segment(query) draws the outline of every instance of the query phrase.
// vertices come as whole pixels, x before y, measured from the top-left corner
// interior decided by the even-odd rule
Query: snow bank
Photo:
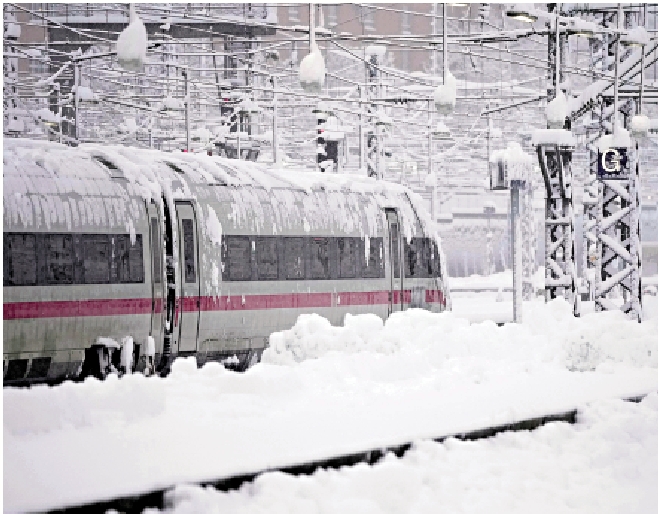
[[[352,353],[365,352],[390,355],[398,353],[425,353],[435,359],[466,358],[516,361],[524,366],[533,361],[558,359],[559,364],[570,370],[592,370],[605,363],[620,363],[658,368],[658,319],[641,324],[629,322],[620,311],[588,314],[580,318],[573,317],[570,305],[559,298],[546,305],[539,303],[526,303],[524,324],[499,327],[490,322],[470,325],[466,319],[457,317],[450,312],[434,313],[419,309],[412,309],[394,314],[384,323],[375,315],[346,316],[343,327],[334,327],[324,318],[316,314],[305,314],[300,316],[295,326],[289,330],[273,333],[270,337],[270,347],[263,353],[263,362],[286,365],[291,365],[311,359],[317,359],[332,352]]]

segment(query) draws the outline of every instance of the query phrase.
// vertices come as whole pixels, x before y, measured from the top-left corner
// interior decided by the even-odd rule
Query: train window
[[[236,281],[242,281],[251,280],[252,273],[251,264],[251,246],[249,236],[244,236],[229,235],[223,237],[224,249],[224,262],[225,264],[223,276],[223,280]]]
[[[33,234],[5,234],[3,236],[3,282],[4,286],[11,286],[36,285],[37,281],[37,271],[36,238]]]
[[[430,269],[429,270],[431,277],[441,277],[440,259],[440,255],[437,244],[435,241],[428,240],[428,243],[432,243],[431,244]]]
[[[337,242],[338,246],[338,278],[357,278],[357,263],[358,256],[357,254],[359,247],[357,238],[346,238],[340,237]]]
[[[405,237],[404,241],[405,261],[405,278],[425,278],[429,277],[430,253],[429,240],[425,238],[412,238],[409,242]]]
[[[390,222],[390,248],[392,255],[392,260],[394,272],[394,278],[400,278],[399,251],[400,246],[399,245],[400,241],[399,226],[397,222]]]
[[[277,241],[277,237],[256,237],[256,248],[257,276],[258,280],[278,280],[278,262]]]
[[[151,252],[153,264],[153,282],[158,284],[161,283],[162,265],[162,259],[160,250],[161,246],[160,229],[157,218],[151,218]]]
[[[110,243],[108,235],[83,235],[81,239],[82,249],[83,282],[86,284],[106,284],[110,282]]]
[[[193,221],[190,219],[182,219],[183,240],[184,252],[185,283],[195,283],[196,281],[195,259],[194,244],[194,236]]]
[[[362,276],[365,278],[382,278],[385,276],[383,252],[384,245],[382,237],[370,237],[364,249],[362,265]]]
[[[110,282],[127,283],[140,283],[144,281],[143,250],[141,234],[136,235],[134,245],[132,242],[129,235],[124,235],[110,236],[113,244],[113,263]]]
[[[309,279],[330,279],[329,262],[329,238],[314,238],[310,238],[310,260]]]
[[[295,280],[304,279],[305,275],[304,258],[304,237],[283,237],[284,247],[284,262],[287,280]]]
[[[62,284],[73,284],[74,255],[73,252],[73,237],[69,234],[52,234],[45,236],[45,280],[47,284],[57,285]]]

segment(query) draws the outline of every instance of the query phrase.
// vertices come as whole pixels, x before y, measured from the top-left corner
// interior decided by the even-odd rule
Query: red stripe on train
[[[262,310],[282,308],[311,308],[366,305],[383,305],[389,303],[389,291],[372,291],[366,292],[317,293],[293,293],[266,295],[237,295],[213,297],[187,297],[182,299],[181,305],[183,312],[192,312],[198,309],[202,311],[235,311]],[[113,299],[69,301],[4,303],[3,308],[3,316],[5,320],[45,318],[150,314],[152,307],[150,298],[138,299]],[[426,303],[439,303],[445,305],[444,294],[439,290],[427,290],[425,296]],[[409,304],[411,300],[411,290],[404,290],[404,303]],[[159,314],[162,310],[162,300],[155,299],[155,312]],[[393,295],[393,303],[400,303],[400,293],[396,290]]]

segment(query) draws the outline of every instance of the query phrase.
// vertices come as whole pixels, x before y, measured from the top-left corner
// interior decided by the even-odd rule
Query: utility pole
[[[184,84],[185,106],[185,120],[186,142],[186,151],[190,153],[190,104],[189,83],[188,70],[183,68],[182,73],[184,80]]]
[[[273,108],[272,131],[272,146],[273,162],[276,164],[278,161],[278,101],[276,89],[276,77],[272,76],[270,80],[272,85],[273,91]]]
[[[79,144],[79,137],[80,133],[79,128],[79,122],[80,118],[79,113],[79,109],[80,101],[79,102],[80,93],[79,92],[81,80],[80,73],[80,63],[76,62],[74,68],[74,75],[75,95],[74,99],[75,113],[75,117],[74,124],[75,122],[74,132],[75,140],[76,144]]]

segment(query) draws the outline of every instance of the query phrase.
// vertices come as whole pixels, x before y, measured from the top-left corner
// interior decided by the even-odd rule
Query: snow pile
[[[526,364],[537,359],[558,360],[566,369],[592,370],[606,361],[658,368],[658,319],[639,324],[628,321],[620,311],[591,314],[578,318],[573,317],[571,306],[560,298],[547,304],[533,303],[525,305],[524,324],[499,327],[490,322],[473,325],[449,312],[433,313],[418,309],[410,309],[402,313],[393,313],[384,324],[376,315],[346,316],[343,327],[333,326],[324,318],[316,314],[305,314],[300,316],[295,326],[289,330],[273,333],[270,337],[270,346],[263,354],[263,362],[290,365],[311,359],[317,359],[332,352],[352,353],[363,352],[386,354],[427,353],[426,357],[438,365],[445,359],[458,358],[480,359],[485,355],[494,360],[505,360],[514,355]],[[545,338],[543,334],[551,334],[550,339]]]
[[[549,128],[559,129],[563,128],[568,111],[567,106],[567,99],[565,95],[562,91],[559,91],[555,98],[548,103],[546,109],[547,120]]]
[[[434,102],[439,113],[448,114],[454,110],[456,104],[457,88],[457,82],[455,77],[448,70],[446,73],[446,79],[444,84],[437,86],[434,92]]]
[[[117,59],[121,67],[130,71],[141,71],[144,65],[146,59],[147,47],[147,34],[145,26],[135,11],[132,3],[130,6],[130,24],[121,33],[118,38],[116,43]]]
[[[325,80],[325,66],[324,59],[316,43],[313,42],[310,53],[306,55],[300,64],[299,71],[299,78],[302,88],[308,93],[316,94],[320,92]]]
[[[632,146],[632,142],[629,131],[624,128],[618,123],[613,134],[607,134],[601,137],[598,142],[598,148],[601,153],[611,148],[629,148]]]
[[[531,432],[504,433],[489,439],[469,442],[450,439],[442,443],[419,441],[401,459],[390,454],[374,466],[358,465],[337,470],[318,470],[311,476],[297,477],[277,472],[264,474],[237,490],[224,493],[210,487],[180,486],[168,494],[166,512],[177,514],[204,512],[260,512],[277,513],[300,512],[435,513],[439,505],[442,512],[573,512],[599,514],[626,512],[646,513],[654,511],[658,497],[658,461],[655,457],[658,451],[658,393],[653,393],[637,404],[603,400],[585,408],[576,425],[561,423],[548,425]]]

